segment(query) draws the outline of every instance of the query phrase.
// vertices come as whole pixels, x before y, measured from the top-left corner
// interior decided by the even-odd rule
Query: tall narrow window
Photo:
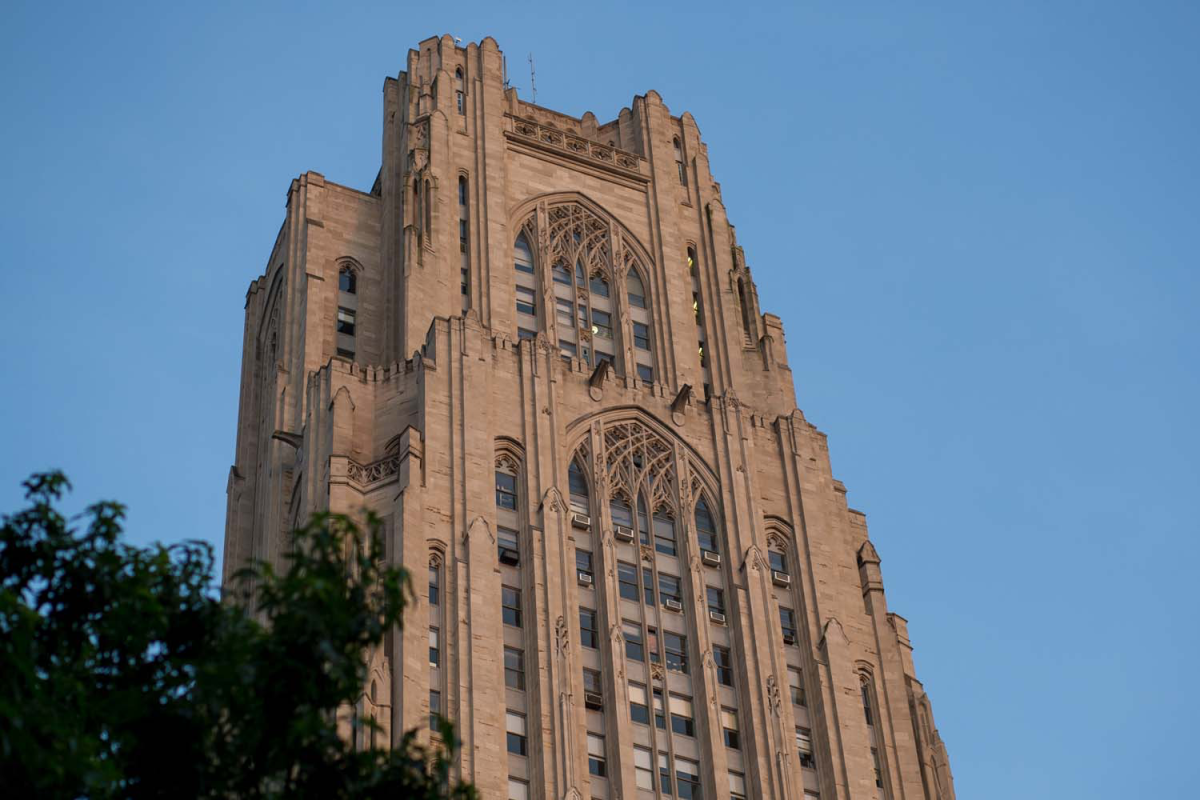
[[[745,800],[746,796],[746,787],[744,774],[732,771],[728,773],[728,780],[731,800]]]
[[[801,765],[806,768],[815,768],[815,759],[813,753],[811,730],[807,728],[799,727],[795,728],[797,748]]]
[[[498,508],[513,510],[517,509],[516,476],[502,471],[496,471],[495,475],[496,485],[496,504]]]
[[[673,138],[674,155],[680,184],[685,187],[688,185],[687,174],[682,147],[679,137]]]
[[[588,752],[589,774],[599,777],[607,776],[605,742],[604,736],[588,732],[587,736]]]
[[[780,613],[781,627],[784,643],[790,645],[795,643],[797,639],[796,617],[794,612],[791,608],[780,607]]]
[[[525,715],[514,711],[506,711],[507,751],[515,755],[524,756],[528,755],[527,734],[527,723]]]
[[[440,630],[436,627],[430,627],[429,632],[429,660],[430,666],[435,667],[440,666],[440,658],[441,654],[440,643]]]
[[[697,340],[698,356],[705,389],[706,399],[711,393],[711,380],[709,346],[707,340],[706,324],[704,315],[701,285],[696,253],[695,248],[688,246],[687,251],[686,262],[691,281],[693,302],[692,306],[697,332]]]
[[[440,564],[435,561],[431,561],[429,567],[429,577],[428,598],[431,606],[436,606],[440,605],[441,588],[441,575]]]
[[[635,782],[638,789],[653,792],[654,788],[652,750],[634,745],[634,752]]]
[[[638,308],[646,308],[645,291],[643,282],[635,269],[631,267],[627,273],[626,282],[628,300],[631,307]]]
[[[721,718],[723,733],[724,744],[728,748],[736,750],[740,749],[740,735],[737,710],[729,708],[721,708]]]
[[[872,709],[872,703],[870,689],[865,679],[860,682],[860,688],[866,723],[869,727],[874,725],[874,717]]]
[[[589,489],[586,476],[578,462],[573,460],[569,468],[568,480],[569,486],[570,504],[573,510],[585,514],[589,513],[590,509]]]
[[[714,645],[713,650],[713,655],[716,671],[718,683],[727,686],[733,686],[733,673],[731,652],[728,648]]]
[[[690,736],[695,736],[694,708],[691,698],[671,694],[669,698],[670,703],[671,725],[673,732],[683,735]]]
[[[424,183],[424,227],[427,232],[432,232],[432,200],[431,181],[426,179]]]
[[[687,648],[687,640],[685,636],[668,631],[664,631],[664,639],[666,655],[666,665],[668,670],[689,674]]]
[[[509,688],[520,690],[525,690],[525,675],[523,651],[516,648],[504,647],[505,684]]]
[[[339,291],[351,294],[356,294],[356,276],[354,270],[348,266],[342,268],[339,273]]]
[[[802,673],[798,668],[792,667],[788,667],[789,684],[791,700],[793,704],[802,707],[806,705],[806,700]]]
[[[581,646],[594,649],[598,647],[598,632],[596,611],[592,609],[580,608],[580,640]]]
[[[519,628],[523,627],[522,613],[521,590],[512,587],[502,586],[502,619],[504,624]]]
[[[626,656],[629,660],[641,662],[645,661],[645,656],[642,629],[639,623],[627,621],[624,621],[622,625],[622,632],[625,643]]]
[[[722,589],[707,585],[706,589],[708,610],[712,613],[724,615],[725,611],[725,606],[724,593]]]
[[[630,714],[633,722],[641,724],[649,725],[649,718],[648,697],[645,685],[631,682],[628,687],[630,702]]]
[[[533,253],[525,234],[523,231],[517,236],[514,246],[514,261],[517,322],[519,329],[526,329],[532,332],[538,330],[538,322],[536,310],[537,284]]]
[[[459,236],[460,240],[460,290],[462,306],[464,313],[470,308],[470,242],[469,193],[467,177],[460,174],[458,181]]]
[[[459,115],[465,115],[465,85],[463,72],[461,68],[456,68],[455,75],[456,99],[456,110]]]
[[[699,762],[677,756],[675,761],[678,797],[682,800],[701,800],[701,788]]]
[[[439,727],[440,719],[442,715],[441,700],[441,691],[430,690],[429,695],[429,728],[433,731],[437,731]]]
[[[739,277],[737,285],[738,287],[738,294],[745,341],[752,344],[752,331],[751,324],[752,310],[749,301],[746,284],[744,277]]]
[[[697,503],[695,514],[695,522],[698,544],[701,550],[713,553],[719,552],[716,528],[712,515],[705,499],[702,497]]]

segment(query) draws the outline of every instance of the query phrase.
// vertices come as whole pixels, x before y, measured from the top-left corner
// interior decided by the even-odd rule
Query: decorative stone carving
[[[780,697],[780,693],[777,681],[774,675],[768,675],[766,683],[766,687],[768,703],[772,714],[778,716],[780,712],[781,701]]]

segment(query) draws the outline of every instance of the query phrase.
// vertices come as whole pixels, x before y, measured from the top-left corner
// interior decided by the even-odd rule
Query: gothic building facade
[[[826,437],[797,408],[780,317],[764,312],[693,117],[675,116],[652,90],[607,122],[569,116],[522,101],[505,83],[502,55],[492,38],[462,47],[448,36],[426,40],[408,55],[406,70],[383,84],[382,170],[368,193],[307,173],[292,182],[282,226],[264,272],[247,292],[236,458],[229,476],[225,576],[251,558],[278,560],[292,530],[314,510],[375,511],[384,521],[387,557],[423,581],[417,604],[370,662],[370,677],[347,721],[372,716],[391,737],[442,714],[456,722],[463,745],[456,768],[488,798],[724,798],[949,800],[955,796],[946,753],[914,667],[905,619],[889,610],[876,554],[863,515],[847,506],[844,487],[831,473]]]

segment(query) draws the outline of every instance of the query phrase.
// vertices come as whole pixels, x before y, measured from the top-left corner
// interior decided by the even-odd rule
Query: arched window
[[[525,232],[520,232],[514,245],[515,297],[519,338],[532,338],[538,329],[537,308],[537,284],[533,256]]]
[[[589,488],[586,476],[578,462],[573,460],[570,466],[568,475],[570,502],[572,509],[581,513],[590,513],[590,503]]]
[[[354,270],[348,266],[343,266],[339,273],[339,291],[349,294],[356,294],[356,276]]]
[[[645,291],[642,280],[635,269],[631,267],[628,272],[626,279],[628,299],[631,307],[638,308],[646,308]]]
[[[681,185],[686,187],[688,184],[686,169],[681,142],[678,136],[673,139],[674,154],[679,180]]]
[[[702,551],[713,553],[720,553],[715,522],[705,498],[701,497],[697,503],[695,511],[695,521],[698,545]]]
[[[455,73],[456,101],[456,105],[457,113],[461,115],[465,115],[465,85],[463,72],[461,68],[456,68]]]
[[[627,498],[621,495],[615,495],[610,502],[610,515],[614,526],[621,526],[625,528],[632,529],[633,525],[632,511]]]

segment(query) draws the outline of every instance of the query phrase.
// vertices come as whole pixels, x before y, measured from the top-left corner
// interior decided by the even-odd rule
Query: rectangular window
[[[602,693],[601,673],[595,670],[584,668],[583,675],[584,691],[598,694]]]
[[[460,236],[460,252],[467,252],[469,236],[469,224],[467,220],[459,220]]]
[[[632,527],[633,523],[632,511],[627,503],[623,498],[617,497],[610,502],[610,515],[614,526]]]
[[[666,726],[666,717],[665,704],[663,690],[655,687],[652,692],[655,720],[655,726],[660,729],[665,730]]]
[[[637,366],[637,375],[640,380],[647,383],[654,383],[654,371],[652,367],[645,364],[639,363]]]
[[[621,598],[631,600],[636,602],[638,598],[637,569],[634,565],[623,562],[618,562],[617,567],[617,573],[619,588],[619,594]]]
[[[746,796],[746,788],[744,774],[730,771],[728,775],[731,800],[745,800]]]
[[[642,571],[644,599],[645,603],[652,606],[655,604],[655,597],[653,573],[652,569],[644,566]]]
[[[598,647],[598,640],[596,611],[591,609],[580,608],[580,642],[582,646],[594,649]]]
[[[506,714],[507,746],[507,752],[522,756],[527,756],[527,725],[525,715],[509,710]]]
[[[678,577],[662,573],[659,573],[659,588],[660,600],[664,602],[668,600],[672,600],[678,603],[682,603],[681,588],[681,584]]]
[[[590,576],[594,576],[593,563],[593,554],[589,551],[576,549],[576,564],[578,572]]]
[[[687,651],[687,641],[685,636],[668,631],[664,631],[664,638],[667,670],[689,674]]]
[[[811,732],[808,728],[797,727],[795,730],[797,748],[802,767],[811,768],[815,768],[815,762],[812,743]]]
[[[594,776],[605,777],[607,773],[606,764],[605,742],[603,736],[589,732],[587,735],[588,749],[589,773]]]
[[[785,641],[789,643],[795,643],[797,639],[797,632],[795,614],[791,608],[780,607],[780,612],[781,628]]]
[[[882,788],[883,784],[881,764],[877,747],[872,747],[871,750],[875,779],[875,783],[878,788]]]
[[[568,286],[572,286],[572,279],[570,270],[565,264],[557,263],[552,268],[552,277],[555,282]]]
[[[787,574],[788,571],[785,557],[783,553],[775,550],[768,550],[768,557],[769,565],[772,570]]]
[[[648,324],[633,321],[634,344],[637,349],[646,350],[650,350],[650,332]]]
[[[571,300],[560,298],[556,298],[556,310],[558,323],[568,329],[573,329],[575,310],[574,304]]]
[[[350,309],[338,307],[337,316],[336,332],[340,334],[345,334],[351,336],[355,336],[356,322],[355,311]]]
[[[440,568],[434,564],[429,567],[429,582],[428,597],[430,605],[437,606],[440,604],[440,582],[441,575]]]
[[[871,697],[868,684],[864,681],[860,683],[860,690],[863,704],[866,723],[869,726],[873,726],[873,719]]]
[[[661,793],[666,796],[671,796],[673,793],[673,783],[669,763],[669,759],[666,753],[660,752],[658,755]]]
[[[520,555],[518,532],[513,529],[497,526],[497,541],[500,561],[511,566],[519,563]]]
[[[440,665],[440,633],[438,627],[430,627],[429,632],[429,662],[431,666],[436,667]]]
[[[518,340],[535,339],[537,335],[536,331],[524,328],[518,328]]]
[[[591,314],[592,320],[592,331],[593,335],[599,338],[612,339],[612,327],[611,316],[609,313],[593,309]]]
[[[519,690],[525,690],[525,676],[523,650],[514,648],[504,647],[505,682],[507,687]]]
[[[646,748],[634,746],[635,781],[638,789],[653,792],[654,788],[652,751]]]
[[[717,677],[719,683],[726,686],[733,686],[733,674],[731,653],[728,648],[721,646],[713,646],[713,654]]]
[[[498,470],[495,474],[496,492],[496,501],[497,507],[510,510],[517,510],[516,476]]]
[[[789,667],[788,672],[791,700],[794,705],[801,706],[806,706],[806,701],[801,670],[793,667]]]
[[[441,701],[441,692],[431,690],[429,693],[429,729],[436,732],[439,728],[440,718],[442,714]]]
[[[350,359],[355,359],[355,351],[340,347],[338,347],[336,352],[339,357]]]
[[[675,528],[674,521],[667,517],[657,515],[653,516],[653,524],[655,544],[655,550],[666,555],[675,556],[676,552]]]
[[[653,627],[647,627],[647,643],[649,654],[650,663],[659,663],[661,650],[659,640],[658,630]]]
[[[560,355],[565,359],[571,359],[576,357],[578,353],[575,343],[560,339],[559,343]]]
[[[511,777],[508,778],[508,800],[529,800],[529,787],[526,781]]]
[[[699,766],[697,762],[687,758],[675,757],[675,768],[678,790],[678,797],[682,800],[701,800],[701,788]]]
[[[535,289],[518,285],[516,288],[516,310],[520,313],[531,315],[536,315],[536,293]]]
[[[637,622],[623,621],[622,630],[627,658],[634,661],[642,662],[645,660],[644,647],[641,625]]]
[[[724,592],[720,589],[709,585],[706,590],[708,608],[711,612],[715,612],[721,614],[725,614]]]
[[[740,748],[740,741],[737,710],[728,708],[721,708],[721,717],[724,741],[725,747],[736,750]]]
[[[512,587],[502,586],[502,615],[503,623],[518,628],[522,628],[522,611],[521,590]]]
[[[647,691],[644,685],[630,682],[628,688],[630,703],[630,711],[632,722],[649,725],[649,715]]]
[[[678,695],[670,694],[671,727],[674,732],[682,735],[695,736],[694,712],[692,699]]]

